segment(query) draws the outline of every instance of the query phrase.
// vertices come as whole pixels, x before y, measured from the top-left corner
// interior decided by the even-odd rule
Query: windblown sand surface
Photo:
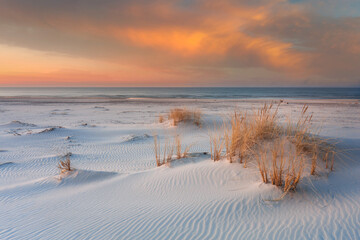
[[[310,112],[314,114],[313,127],[321,130],[321,136],[335,139],[340,149],[346,150],[349,157],[336,161],[334,173],[307,177],[299,184],[297,192],[288,194],[282,201],[266,201],[278,198],[282,193],[281,189],[269,184],[263,184],[255,163],[250,163],[247,169],[236,163],[231,164],[225,160],[217,162],[210,161],[209,148],[208,130],[236,107],[244,111],[251,111],[262,105],[267,100],[216,100],[130,99],[126,100],[80,99],[24,99],[2,98],[0,105],[0,239],[360,239],[360,105],[358,100],[286,100],[280,107],[280,122],[286,122],[288,116],[296,118],[304,103],[308,103]],[[193,144],[188,158],[175,161],[169,166],[156,167],[153,150],[153,133],[158,132],[161,140],[175,132],[181,133],[184,145]],[[172,126],[166,122],[161,124],[157,122],[159,114],[165,113],[171,108],[181,106],[200,108],[204,114],[202,129],[189,125]],[[71,160],[75,171],[61,177],[57,168],[60,156],[72,152]]]

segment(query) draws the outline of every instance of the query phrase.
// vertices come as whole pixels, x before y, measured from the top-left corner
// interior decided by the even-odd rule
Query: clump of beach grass
[[[225,125],[224,138],[227,158],[231,163],[238,160],[245,167],[247,167],[248,160],[248,156],[252,154],[254,147],[261,141],[265,139],[275,139],[280,133],[280,129],[277,123],[277,118],[278,106],[275,110],[272,104],[268,105],[266,104],[251,116],[246,113],[242,113],[236,110],[234,112],[230,117],[230,122],[229,126]]]
[[[273,104],[269,104],[269,105],[265,103],[263,107],[259,109],[258,110],[254,115],[252,122],[251,120],[251,125],[253,137],[256,140],[268,139],[272,139],[279,135],[280,131],[281,128],[279,126],[277,122],[277,117],[279,105],[275,108]]]
[[[160,166],[170,162],[172,159],[173,154],[174,150],[174,145],[170,142],[168,138],[166,139],[162,148],[161,147],[160,139],[159,139],[158,135],[154,135],[153,137],[154,141],[154,150],[156,162],[157,166]],[[162,149],[162,153],[161,151]]]
[[[283,139],[278,139],[272,143],[268,149],[271,153],[271,157],[267,160],[270,162],[271,166],[268,170],[270,173],[271,183],[276,186],[280,187],[283,186],[284,193],[291,190],[295,190],[298,184],[302,178],[305,167],[305,157],[303,153],[299,153],[292,145],[290,145],[286,138],[281,138]],[[284,154],[286,150],[286,155]]]
[[[159,138],[158,135],[155,134],[153,137],[154,141],[154,151],[156,163],[157,166],[160,166],[171,162],[173,156],[174,148],[174,144],[168,139],[170,138],[166,138],[162,147],[161,148],[161,143]]]
[[[168,114],[168,120],[171,120],[173,125],[176,126],[177,126],[182,122],[186,123],[191,123],[199,127],[201,127],[202,123],[202,114],[200,110],[198,109],[177,108],[176,108],[173,108],[172,110],[171,108]],[[159,121],[160,123],[160,119],[159,117]]]
[[[226,153],[227,158],[231,163],[236,161],[237,155],[240,159],[241,164],[245,154],[245,153],[248,148],[248,144],[250,143],[249,134],[249,129],[246,123],[246,115],[247,114],[243,115],[235,110],[234,113],[231,117],[229,126],[224,123],[224,138]]]
[[[235,110],[230,117],[230,121],[224,121],[222,134],[216,126],[214,133],[210,135],[210,141],[211,159],[218,162],[222,157],[222,148],[225,147],[226,157],[230,163],[241,162],[246,168],[250,159],[256,159],[257,165],[261,178],[264,183],[269,183],[283,188],[284,192],[292,191],[296,189],[304,174],[315,175],[321,164],[318,160],[322,159],[325,164],[325,169],[333,171],[336,152],[334,144],[328,139],[321,138],[312,130],[312,114],[308,113],[308,106],[304,105],[297,120],[294,125],[289,119],[287,126],[281,125],[278,121],[278,112],[280,104],[276,105],[270,104],[265,104],[251,115]]]
[[[168,135],[165,139],[164,143],[162,145],[159,138],[157,134],[153,134],[154,144],[154,151],[156,163],[157,167],[166,164],[170,164],[172,161],[174,157],[174,151],[176,154],[176,159],[186,158],[189,156],[189,152],[191,147],[191,145],[186,146],[182,152],[182,147],[181,138],[180,134],[176,134],[173,140]]]
[[[301,111],[301,113],[295,125],[288,123],[287,132],[287,136],[290,141],[294,144],[297,152],[305,155],[309,158],[311,158],[311,164],[310,175],[316,175],[316,170],[319,166],[319,160],[322,159],[325,164],[325,168],[333,171],[334,160],[336,153],[336,144],[331,139],[323,138],[319,137],[318,134],[311,129],[311,122],[313,115],[308,112],[308,106],[304,105]]]

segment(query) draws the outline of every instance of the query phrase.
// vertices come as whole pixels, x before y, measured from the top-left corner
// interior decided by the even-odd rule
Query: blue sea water
[[[277,99],[281,98],[290,99],[360,99],[360,88],[274,88],[240,88],[236,87],[232,88],[227,87],[225,88],[118,88],[114,87],[100,88],[62,88],[59,87],[55,88],[0,88],[0,98],[9,97],[38,97],[73,98],[109,98],[113,99],[140,98],[177,98],[200,99],[249,99],[258,98]]]

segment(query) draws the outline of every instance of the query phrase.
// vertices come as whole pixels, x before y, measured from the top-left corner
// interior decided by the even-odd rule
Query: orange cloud
[[[349,79],[353,84],[358,82],[360,54],[359,42],[360,38],[359,19],[355,17],[344,18],[323,16],[305,3],[293,4],[285,0],[275,0],[239,1],[231,0],[217,1],[213,0],[201,1],[169,1],[159,0],[151,2],[143,0],[133,0],[117,1],[113,0],[95,1],[80,0],[74,5],[53,0],[35,2],[31,4],[25,0],[4,0],[0,13],[0,56],[0,62],[0,84],[4,84],[5,78],[20,76],[25,79],[27,73],[32,81],[37,77],[55,82],[68,81],[95,81],[121,84],[130,81],[141,83],[152,81],[169,85],[188,83],[195,80],[202,83],[206,78],[210,83],[218,79],[219,83],[239,81],[240,86],[248,78],[260,78],[278,79],[279,75],[292,80],[289,85],[308,79],[316,79],[325,83],[331,78]],[[69,69],[77,74],[65,74],[63,69]]]
[[[126,38],[135,44],[142,46],[162,49],[174,52],[185,56],[190,55],[194,55],[198,54],[201,49],[202,43],[207,36],[207,34],[203,32],[199,31],[184,30],[164,29],[145,30],[137,29],[131,29],[121,30],[120,38]]]

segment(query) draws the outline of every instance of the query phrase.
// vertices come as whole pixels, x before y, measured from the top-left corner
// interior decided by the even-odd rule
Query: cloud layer
[[[5,85],[16,79],[16,83],[40,84],[51,85],[61,85],[62,81],[76,85],[165,85],[174,86],[193,85],[202,86],[206,85],[271,86],[275,85],[284,86],[320,85],[329,86],[360,86],[360,8],[355,1],[346,0],[340,5],[334,0],[312,2],[308,1],[262,0],[226,0],[222,1],[210,0],[157,0],[153,1],[139,0],[75,0],[0,0],[0,49],[4,50],[0,56],[12,58],[14,62],[18,62],[18,68],[14,69],[4,60],[0,60],[3,66],[0,70],[0,84]],[[20,56],[21,49],[29,54],[28,60]],[[40,61],[37,66],[27,70],[34,61]],[[49,69],[44,73],[43,68]]]

